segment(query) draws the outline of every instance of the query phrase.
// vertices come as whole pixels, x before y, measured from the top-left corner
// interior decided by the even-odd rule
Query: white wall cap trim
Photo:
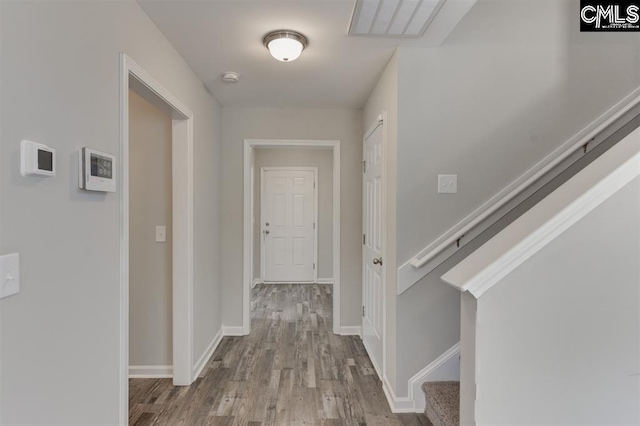
[[[469,291],[474,297],[478,298],[520,265],[640,174],[640,129],[636,129],[629,135],[519,218],[496,235],[484,245],[442,276],[443,280],[461,291]]]

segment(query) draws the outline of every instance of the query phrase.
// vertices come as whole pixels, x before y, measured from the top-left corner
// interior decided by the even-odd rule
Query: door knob
[[[266,226],[269,226],[270,225],[267,221],[266,224]]]
[[[269,235],[268,234],[271,232],[269,230],[265,230],[265,234]]]
[[[380,265],[384,264],[383,263],[381,256],[380,258],[374,258],[373,260],[373,264],[378,265],[378,264]]]

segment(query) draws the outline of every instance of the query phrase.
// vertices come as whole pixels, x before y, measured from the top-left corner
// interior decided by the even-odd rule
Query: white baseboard
[[[194,382],[197,379],[209,360],[222,339],[223,333],[222,334],[222,327],[216,334],[212,340],[207,348],[198,360],[195,365],[193,371],[193,377]]]
[[[383,390],[389,404],[390,408],[393,413],[415,413],[414,401],[407,397],[397,397],[386,376],[383,377],[382,384]]]
[[[334,279],[332,278],[318,278],[317,281],[318,285],[319,284],[333,285],[334,281]]]
[[[145,379],[162,378],[173,378],[173,365],[130,365],[128,371],[128,377],[133,379],[137,379],[141,378]]]
[[[460,361],[459,357],[460,351],[460,342],[458,342],[439,357],[409,379],[408,384],[408,398],[414,403],[415,412],[419,413],[424,412],[425,406],[425,401],[423,392],[421,388],[423,383],[431,381],[460,381]]]
[[[362,337],[361,330],[361,326],[343,326],[341,327],[340,328],[340,335],[345,336],[351,336],[353,335]]]
[[[222,329],[222,335],[225,336],[243,336],[247,334],[244,331],[242,326],[223,326]]]
[[[262,279],[258,278],[254,278],[252,282],[252,290],[258,284],[262,284],[264,283]]]

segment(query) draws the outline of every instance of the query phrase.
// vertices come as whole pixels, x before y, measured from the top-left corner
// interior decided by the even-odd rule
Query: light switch
[[[0,298],[4,298],[19,293],[20,289],[19,254],[11,254],[9,255],[0,256]]]
[[[438,193],[457,193],[457,175],[438,175]]]
[[[156,226],[155,231],[155,241],[158,242],[166,242],[166,226]]]

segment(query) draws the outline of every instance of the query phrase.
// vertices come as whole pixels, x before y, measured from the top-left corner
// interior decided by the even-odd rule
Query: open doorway
[[[134,260],[131,255],[130,227],[131,223],[131,192],[130,177],[134,178],[140,170],[133,170],[137,165],[130,162],[130,91],[169,117],[171,123],[170,152],[170,214],[160,220],[168,222],[164,238],[169,238],[166,244],[170,241],[170,249],[165,250],[165,260],[170,258],[171,316],[171,370],[157,371],[147,371],[149,377],[171,376],[174,386],[191,385],[195,377],[193,354],[193,136],[193,113],[126,55],[121,54],[120,92],[120,139],[119,188],[121,209],[120,214],[120,359],[119,395],[120,423],[126,425],[128,417],[129,384],[130,276],[130,262]],[[169,169],[169,163],[159,164],[156,152],[141,153],[139,160],[152,169],[152,175],[146,177],[153,179],[158,168]],[[156,236],[155,225],[162,227],[162,223],[146,224],[153,227],[154,241]],[[164,301],[165,307],[170,302]]]
[[[129,100],[129,378],[170,378],[173,374],[172,319],[172,122],[169,112],[157,107],[130,89]],[[148,161],[151,154],[154,161]]]
[[[242,334],[250,334],[252,295],[265,299],[265,286],[288,285],[293,292],[328,294],[332,300],[329,304],[333,332],[339,334],[340,327],[340,141],[245,140],[245,185],[244,236],[243,323]],[[302,290],[294,287],[312,283],[316,287]],[[272,287],[273,292],[282,292],[286,289]]]

